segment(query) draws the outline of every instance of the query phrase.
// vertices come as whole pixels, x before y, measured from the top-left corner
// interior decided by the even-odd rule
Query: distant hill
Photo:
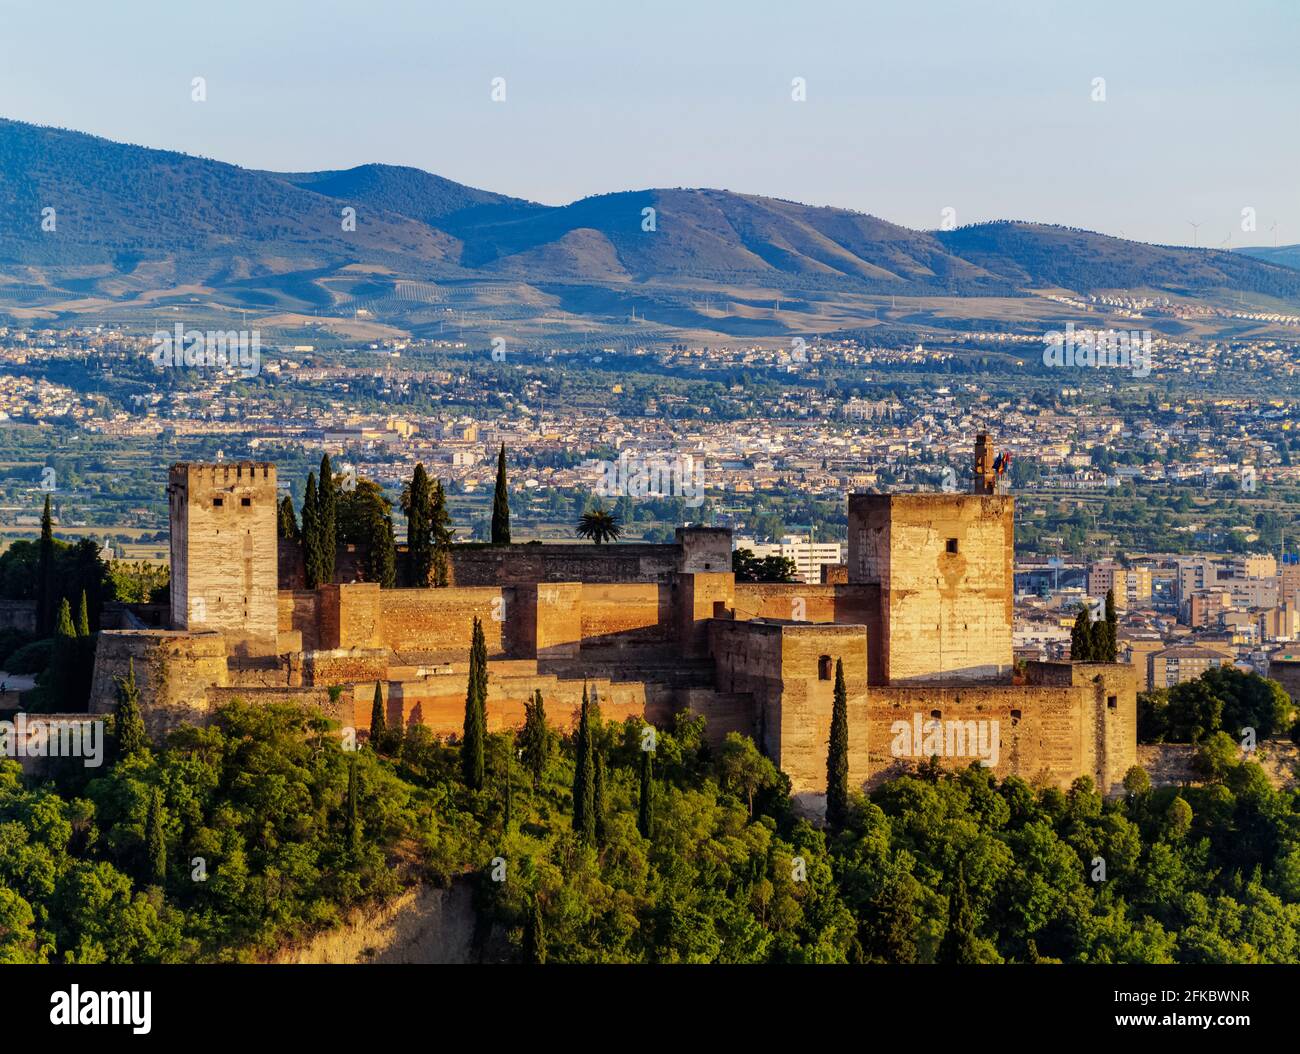
[[[1258,246],[1246,247],[1236,250],[1236,253],[1275,264],[1295,269],[1300,269],[1300,244],[1274,247]]]
[[[912,230],[862,213],[713,189],[647,189],[594,196],[556,208],[466,186],[414,168],[369,164],[346,170],[297,173],[262,172],[188,155],[118,143],[81,133],[0,119],[0,267],[8,271],[11,288],[58,288],[58,293],[115,298],[191,283],[237,292],[249,303],[323,305],[348,299],[347,289],[324,291],[317,282],[344,269],[430,279],[475,277],[615,289],[652,284],[683,289],[718,283],[774,291],[827,289],[921,295],[1010,295],[1041,288],[1251,292],[1300,302],[1300,272],[1283,265],[1288,250],[1278,250],[1275,262],[1258,250],[1236,253],[1147,245],[1079,230],[1031,223],[1001,222],[937,232]],[[355,231],[341,229],[344,206],[358,210]],[[55,209],[55,230],[41,230],[42,209]]]

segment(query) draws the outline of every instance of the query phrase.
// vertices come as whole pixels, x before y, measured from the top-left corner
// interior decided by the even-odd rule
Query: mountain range
[[[1297,255],[1198,250],[1133,242],[1076,229],[1029,222],[992,222],[943,231],[916,231],[867,214],[715,189],[652,189],[595,195],[563,206],[547,206],[463,185],[414,168],[371,163],[339,171],[281,173],[253,170],[194,156],[114,142],[83,133],[0,119],[0,305],[51,308],[55,314],[89,304],[164,300],[179,290],[197,290],[211,302],[247,308],[329,311],[371,302],[403,279],[432,284],[502,282],[537,292],[540,301],[572,311],[621,311],[630,295],[652,305],[667,296],[747,289],[756,297],[893,296],[1017,297],[1033,291],[1145,290],[1183,296],[1250,295],[1300,305],[1300,271],[1291,266]],[[355,210],[355,229],[346,229],[347,209]]]

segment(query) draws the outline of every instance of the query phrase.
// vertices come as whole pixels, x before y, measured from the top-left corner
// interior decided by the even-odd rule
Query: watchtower
[[[250,657],[276,654],[278,622],[277,492],[275,464],[267,462],[234,462],[211,464],[179,463],[170,468],[168,490],[170,520],[171,622],[174,629],[221,631],[231,655]]]

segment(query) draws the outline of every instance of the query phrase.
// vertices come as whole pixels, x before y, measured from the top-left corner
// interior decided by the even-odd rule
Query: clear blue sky
[[[1189,244],[1198,221],[1201,245],[1262,244],[1300,242],[1300,2],[1293,0],[1150,2],[873,2],[646,0],[640,3],[488,0],[466,3],[310,0],[122,0],[0,0],[0,114],[261,168],[313,170],[379,161],[417,166],[469,184],[553,204],[600,192],[658,186],[710,186],[857,209],[914,227],[937,228],[944,207],[955,208],[958,224],[1002,217],[1060,222],[1151,241]],[[207,77],[208,102],[189,100],[194,76]],[[1257,209],[1257,233],[1241,232],[1241,209]],[[491,79],[505,77],[507,102],[490,101]],[[807,102],[791,101],[793,77],[806,78]],[[1105,77],[1106,102],[1091,101],[1094,77]]]

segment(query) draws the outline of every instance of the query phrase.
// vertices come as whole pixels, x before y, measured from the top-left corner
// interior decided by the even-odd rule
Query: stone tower
[[[911,493],[903,494],[854,494],[849,499],[849,583],[879,585],[883,675],[889,684],[930,681],[955,682],[1004,679],[1011,672],[1012,660],[1013,584],[1013,497],[981,494]]]
[[[278,621],[277,490],[275,465],[266,461],[210,464],[179,463],[170,468],[168,491],[170,516],[171,620],[174,629],[220,631],[231,655],[247,657],[276,655]]]

